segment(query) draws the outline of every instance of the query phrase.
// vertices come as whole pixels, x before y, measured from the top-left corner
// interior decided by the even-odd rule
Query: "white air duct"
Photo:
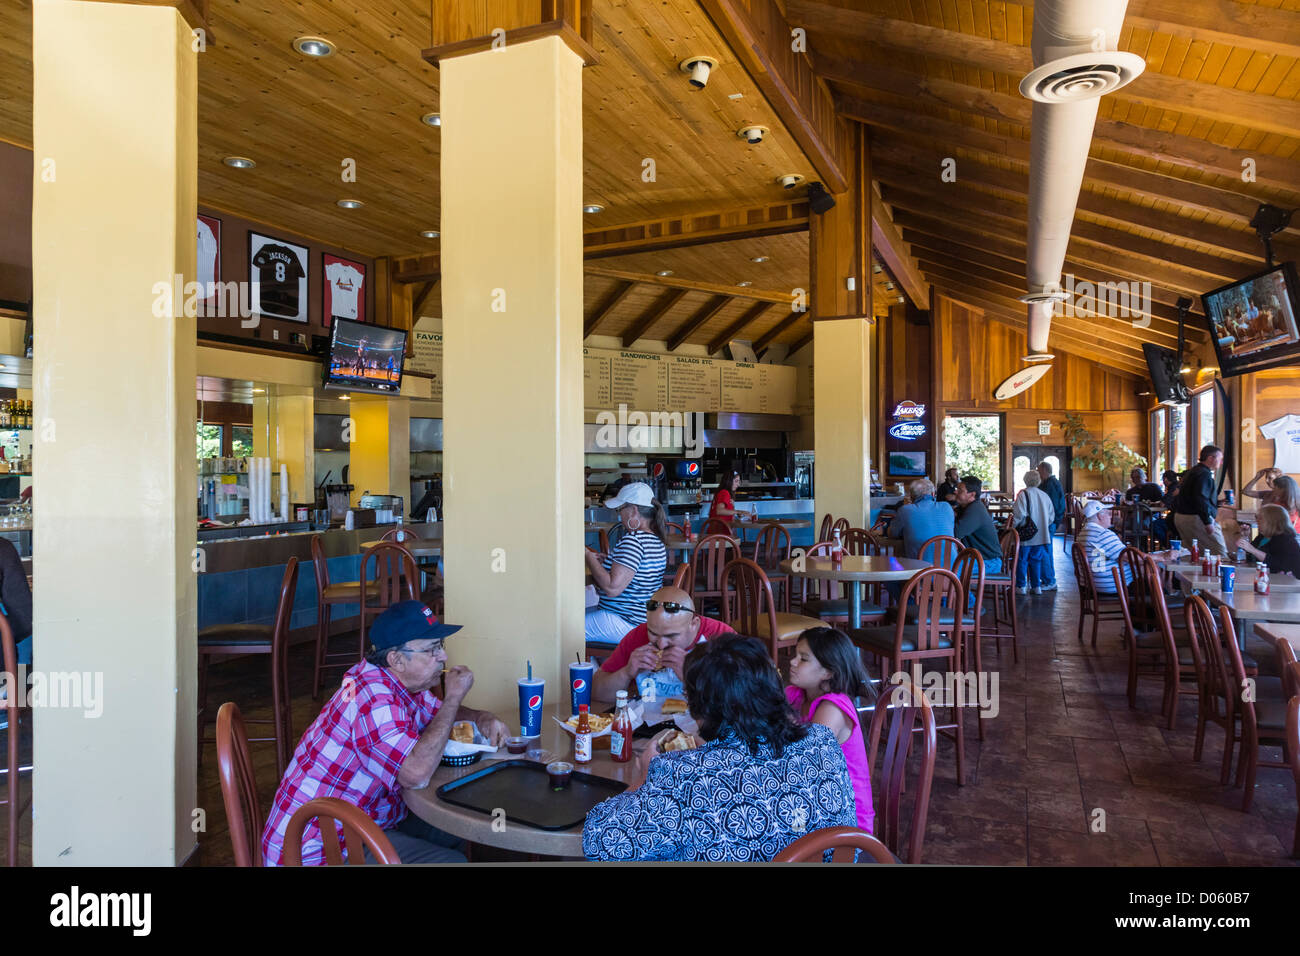
[[[1065,297],[1061,290],[1062,270],[1087,159],[1100,97],[1127,84],[1146,68],[1142,56],[1115,51],[1128,0],[1039,0],[1035,5],[1031,49],[1036,68],[1020,83],[1021,94],[1033,100],[1028,207],[1027,268],[1028,339],[1029,351],[1026,362],[1052,359],[1047,350],[1051,320],[1056,301]]]

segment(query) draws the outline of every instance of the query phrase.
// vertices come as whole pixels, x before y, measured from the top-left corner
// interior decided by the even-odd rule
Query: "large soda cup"
[[[534,738],[541,736],[543,703],[545,680],[539,678],[535,679],[522,678],[518,680],[521,737]]]
[[[1235,584],[1235,567],[1231,565],[1221,565],[1220,569],[1221,585],[1222,592],[1233,592]]]
[[[590,707],[595,665],[589,662],[582,663],[574,662],[569,665],[569,680],[571,696],[572,715],[578,715],[579,707],[583,705]]]

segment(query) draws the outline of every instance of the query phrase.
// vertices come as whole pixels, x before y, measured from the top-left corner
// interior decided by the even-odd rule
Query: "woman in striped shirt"
[[[625,532],[606,557],[587,550],[586,563],[600,597],[598,606],[587,611],[585,622],[586,641],[617,645],[627,632],[646,621],[646,601],[662,586],[667,564],[665,542],[667,518],[663,508],[647,484],[636,482],[623,487],[616,497],[607,501],[605,506],[618,511]]]

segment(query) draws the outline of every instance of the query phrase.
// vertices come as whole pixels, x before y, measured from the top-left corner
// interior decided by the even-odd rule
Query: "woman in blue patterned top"
[[[767,861],[809,831],[834,826],[857,826],[854,793],[843,753],[833,733],[819,724],[802,724],[787,702],[777,672],[760,640],[740,636],[718,638],[696,646],[686,658],[684,687],[692,715],[698,721],[703,744],[698,749],[657,754],[655,745],[642,753],[635,782],[629,790],[594,807],[587,816],[582,840],[587,859],[606,861]]]
[[[590,550],[586,551],[586,563],[600,597],[598,606],[587,611],[585,622],[585,639],[589,642],[606,643],[615,647],[629,631],[646,621],[646,601],[663,586],[667,562],[665,542],[667,518],[664,510],[647,484],[634,482],[623,487],[615,498],[606,501],[606,507],[618,511],[625,532],[606,557]]]

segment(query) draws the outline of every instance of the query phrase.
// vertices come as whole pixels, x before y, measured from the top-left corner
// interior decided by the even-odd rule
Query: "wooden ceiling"
[[[1131,0],[1118,48],[1144,56],[1148,69],[1132,84],[1102,100],[1065,270],[1087,281],[1149,280],[1153,283],[1150,327],[1104,318],[1055,319],[1051,347],[1089,356],[1115,369],[1145,375],[1141,342],[1176,343],[1177,297],[1203,292],[1263,267],[1262,247],[1248,222],[1260,201],[1300,207],[1300,0],[1190,2],[1186,0]],[[1031,103],[1019,95],[1018,82],[1031,68],[1032,3],[1027,0],[778,0],[790,25],[806,29],[811,64],[829,87],[841,115],[872,128],[873,175],[912,256],[938,290],[985,311],[987,318],[1024,326],[1025,252]],[[1279,259],[1293,258],[1300,249],[1300,218],[1275,243]],[[941,162],[956,158],[956,182],[941,182]],[[1256,182],[1242,182],[1244,159],[1254,161]],[[1196,327],[1192,341],[1206,340]]]

